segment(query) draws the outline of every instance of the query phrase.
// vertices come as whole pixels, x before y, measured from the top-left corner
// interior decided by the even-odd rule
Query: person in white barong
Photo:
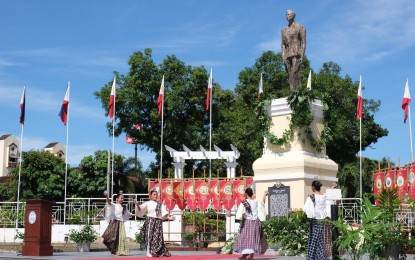
[[[107,247],[113,255],[126,256],[129,252],[129,248],[127,243],[124,222],[130,219],[131,216],[137,216],[133,214],[123,205],[124,197],[121,193],[117,195],[117,203],[112,203],[108,196],[107,191],[103,191],[107,201],[106,206],[105,215],[106,213],[106,219],[109,224],[102,236],[103,242]]]
[[[241,224],[236,243],[234,251],[241,254],[240,260],[252,260],[255,253],[256,254],[264,254],[268,246],[265,238],[261,229],[260,221],[265,221],[266,217],[265,206],[265,199],[268,193],[266,191],[263,198],[263,201],[259,201],[254,198],[254,194],[252,188],[247,188],[245,192],[245,199],[240,204],[238,208],[235,216],[236,220],[241,220]]]
[[[167,257],[171,256],[171,254],[166,247],[164,243],[162,221],[164,220],[173,221],[175,216],[169,216],[166,206],[158,200],[158,193],[156,190],[152,190],[149,195],[150,200],[140,205],[136,201],[136,212],[139,217],[146,215],[147,217],[140,232],[147,250],[147,256],[152,257]]]

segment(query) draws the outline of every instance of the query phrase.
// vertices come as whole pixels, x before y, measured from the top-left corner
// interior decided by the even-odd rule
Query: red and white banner
[[[196,180],[195,183],[195,194],[199,208],[202,210],[206,210],[209,206],[210,202],[209,191],[209,184],[207,181],[203,180]]]
[[[184,200],[184,195],[183,182],[181,181],[174,181],[173,184],[173,196],[177,205],[180,210],[184,210],[186,207],[185,198]]]
[[[217,180],[211,180],[210,183],[210,199],[211,197],[213,207],[217,210],[218,210],[222,209],[222,205],[220,197],[219,186],[219,181]]]
[[[245,195],[245,181],[243,180],[233,180],[233,197],[236,201],[236,204],[239,205],[245,198],[244,193]]]
[[[395,186],[395,170],[390,170],[386,173],[385,178],[385,184],[386,188],[394,188]]]
[[[229,180],[220,180],[219,183],[220,196],[222,200],[223,206],[224,206],[226,210],[231,210],[234,205],[234,199],[232,195],[232,182]]]
[[[405,91],[404,89],[404,94],[402,102],[402,108],[404,111],[404,122],[405,124],[408,117],[408,108],[410,101],[411,103],[411,98],[409,88],[408,79],[406,82]]]
[[[408,185],[409,185],[408,189],[409,199],[411,200],[415,200],[415,165],[414,165],[409,168],[408,181]]]
[[[197,209],[197,201],[194,190],[194,185],[193,181],[184,181],[184,196],[187,205],[190,210],[193,211]]]
[[[173,210],[175,206],[175,202],[173,194],[173,190],[172,186],[171,181],[162,181],[161,184],[162,189],[161,190],[162,200],[163,202],[169,210]]]
[[[407,194],[408,188],[408,173],[406,168],[402,168],[398,170],[397,169],[396,180],[396,184],[398,192],[398,194],[401,198],[403,200],[405,195]]]
[[[252,187],[253,185],[253,177],[248,177],[250,178],[246,178],[245,181],[245,189],[248,188],[254,188]]]
[[[361,75],[360,77],[359,86],[358,90],[357,99],[358,103],[357,101],[356,118],[357,120],[361,120],[362,118],[363,106],[362,89],[362,84]]]
[[[378,172],[380,173],[375,173],[373,176],[373,193],[376,195],[380,194],[384,186],[385,180],[385,173],[383,172]]]
[[[160,195],[160,185],[159,181],[150,181],[149,184],[149,194],[152,190],[156,190]]]

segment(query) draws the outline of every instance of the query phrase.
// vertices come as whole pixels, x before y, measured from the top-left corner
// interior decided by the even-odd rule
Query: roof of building
[[[51,143],[50,143],[46,146],[43,148],[51,148],[55,146],[55,145],[59,143],[57,142],[53,142]]]
[[[4,140],[8,138],[8,137],[12,135],[10,134],[5,134],[1,136],[0,135],[0,140]]]

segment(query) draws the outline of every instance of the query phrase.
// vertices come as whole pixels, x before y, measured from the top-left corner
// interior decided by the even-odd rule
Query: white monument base
[[[326,156],[324,147],[319,153],[309,142],[303,134],[294,133],[293,138],[286,144],[282,146],[273,145],[264,140],[264,149],[262,157],[256,160],[253,165],[255,187],[257,196],[260,200],[264,192],[270,187],[279,182],[286,186],[290,186],[290,207],[293,209],[301,209],[308,194],[311,194],[311,182],[317,178],[323,185],[322,191],[333,186],[337,180],[336,176],[338,168],[337,164]],[[281,137],[284,131],[289,128],[292,112],[285,98],[272,100],[271,106],[267,108],[272,120],[272,124],[270,128],[270,132],[274,133],[277,137]],[[316,100],[311,103],[311,108],[314,118],[311,128],[315,137],[319,138],[321,132],[324,128],[323,113],[323,107],[320,101]]]

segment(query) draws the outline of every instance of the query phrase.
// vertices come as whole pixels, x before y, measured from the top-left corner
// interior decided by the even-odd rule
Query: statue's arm
[[[284,30],[281,30],[281,52],[283,61],[285,62],[286,59],[285,50],[284,33]]]
[[[302,27],[301,32],[300,30],[301,38],[301,43],[302,57],[306,56],[305,55],[306,43],[306,31],[305,27]]]

